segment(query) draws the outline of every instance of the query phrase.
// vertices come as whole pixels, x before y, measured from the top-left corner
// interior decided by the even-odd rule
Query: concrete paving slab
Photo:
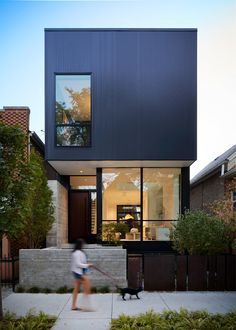
[[[158,312],[169,309],[174,310],[178,310],[181,308],[185,308],[189,310],[200,310],[204,309],[212,313],[225,313],[236,309],[236,292],[140,292],[140,299],[132,298],[130,300],[128,294],[125,302],[119,294],[93,294],[91,297],[92,306],[97,310],[93,312],[71,311],[71,294],[40,294],[12,293],[3,300],[4,311],[9,311],[14,313],[19,316],[25,315],[31,309],[35,315],[42,311],[48,314],[57,316],[58,318],[53,330],[60,330],[64,329],[69,330],[79,329],[94,330],[108,330],[111,319],[119,317],[120,314],[130,315],[134,315],[151,310]],[[80,294],[78,298],[78,305],[81,301],[82,295]]]
[[[193,292],[174,292],[172,293],[159,293],[163,300],[166,304],[170,310],[179,310],[182,308],[193,311],[196,310],[206,310],[211,313],[226,313],[236,309],[236,292]]]
[[[64,307],[59,316],[60,319],[111,319],[112,313],[112,294],[95,294],[90,296],[91,307],[95,309],[95,311],[94,312],[72,311],[71,308],[71,301],[72,297],[71,296],[67,303]],[[82,305],[83,301],[82,296],[82,294],[78,294],[78,306]]]
[[[58,319],[56,323],[52,329],[53,330],[74,330],[78,329],[91,330],[89,329],[98,330],[107,330],[109,329],[110,319],[93,319],[89,320],[79,319]]]
[[[68,302],[72,294],[41,294],[13,293],[6,298],[3,302],[3,310],[4,312],[8,311],[14,313],[18,316],[23,316],[27,314],[30,309],[33,314],[39,314],[41,311],[50,315],[58,316],[64,307]]]
[[[114,294],[113,299],[113,311],[112,316],[113,318],[117,318],[120,314],[131,315],[135,315],[141,313],[143,313],[149,310],[153,310],[157,312],[161,312],[164,310],[168,309],[164,301],[163,301],[158,293],[147,292],[143,292],[139,294],[140,299],[135,298],[129,299],[129,295],[127,295],[126,301],[123,301],[121,296],[118,294]]]
[[[13,293],[13,291],[11,287],[2,287],[2,299],[4,299],[9,296],[9,295]]]

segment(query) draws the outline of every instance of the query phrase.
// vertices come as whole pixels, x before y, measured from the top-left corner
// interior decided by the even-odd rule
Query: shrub
[[[191,329],[200,330],[231,329],[236,329],[236,312],[232,312],[224,315],[218,314],[212,315],[205,311],[200,311],[190,312],[183,309],[179,312],[173,311],[166,311],[161,314],[155,313],[153,311],[149,311],[144,314],[140,314],[136,316],[127,316],[123,314],[117,319],[112,320],[110,330],[126,330],[133,329],[137,330],[166,329],[176,329],[193,330]]]
[[[24,293],[25,292],[25,288],[22,286],[17,286],[16,291],[16,293]]]
[[[48,294],[52,292],[52,290],[48,288],[44,288],[40,291],[43,293],[44,293]]]
[[[40,293],[41,291],[39,287],[33,286],[35,287],[32,287],[26,291],[29,293]]]
[[[224,253],[227,249],[227,233],[225,224],[218,218],[210,215],[203,211],[187,211],[184,215],[180,215],[178,220],[173,226],[171,232],[170,237],[173,242],[173,246],[178,252],[182,254],[186,252],[190,254],[209,254]]]
[[[0,321],[0,329],[8,330],[12,329],[17,330],[27,329],[42,330],[42,329],[47,330],[51,329],[55,323],[56,319],[56,317],[50,316],[41,312],[40,314],[36,316],[29,313],[24,317],[17,318],[15,314],[12,314],[8,313],[4,316],[3,320]]]
[[[56,293],[60,293],[58,294],[64,293],[68,293],[68,290],[67,286],[65,286],[58,288],[56,291]]]
[[[92,293],[97,293],[98,291],[96,287],[92,287],[91,290]]]
[[[104,287],[100,287],[97,291],[97,292],[102,293],[109,293],[110,291],[110,290],[109,286],[102,286]]]

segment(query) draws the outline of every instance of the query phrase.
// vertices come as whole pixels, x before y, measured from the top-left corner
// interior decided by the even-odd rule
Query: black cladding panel
[[[45,66],[46,156],[48,160],[196,160],[197,132],[196,127],[197,121],[197,31],[193,29],[126,29],[122,30],[82,29],[46,29],[45,34]],[[55,74],[91,74],[92,84],[92,143],[90,147],[57,147],[55,140]]]

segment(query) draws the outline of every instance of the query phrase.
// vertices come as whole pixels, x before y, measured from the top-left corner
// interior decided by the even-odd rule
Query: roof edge
[[[150,32],[154,31],[165,32],[197,32],[197,28],[45,28],[44,31],[47,32],[70,32],[74,31],[87,32],[93,32],[91,31],[97,32],[101,31],[108,32],[112,31],[129,32],[136,32],[134,31],[141,32]]]

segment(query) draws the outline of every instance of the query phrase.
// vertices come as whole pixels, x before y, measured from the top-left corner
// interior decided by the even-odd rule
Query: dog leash
[[[93,268],[102,274],[106,276],[112,280],[113,282],[117,282],[117,280],[109,274],[103,271],[96,266],[94,264],[93,267],[91,268]]]

